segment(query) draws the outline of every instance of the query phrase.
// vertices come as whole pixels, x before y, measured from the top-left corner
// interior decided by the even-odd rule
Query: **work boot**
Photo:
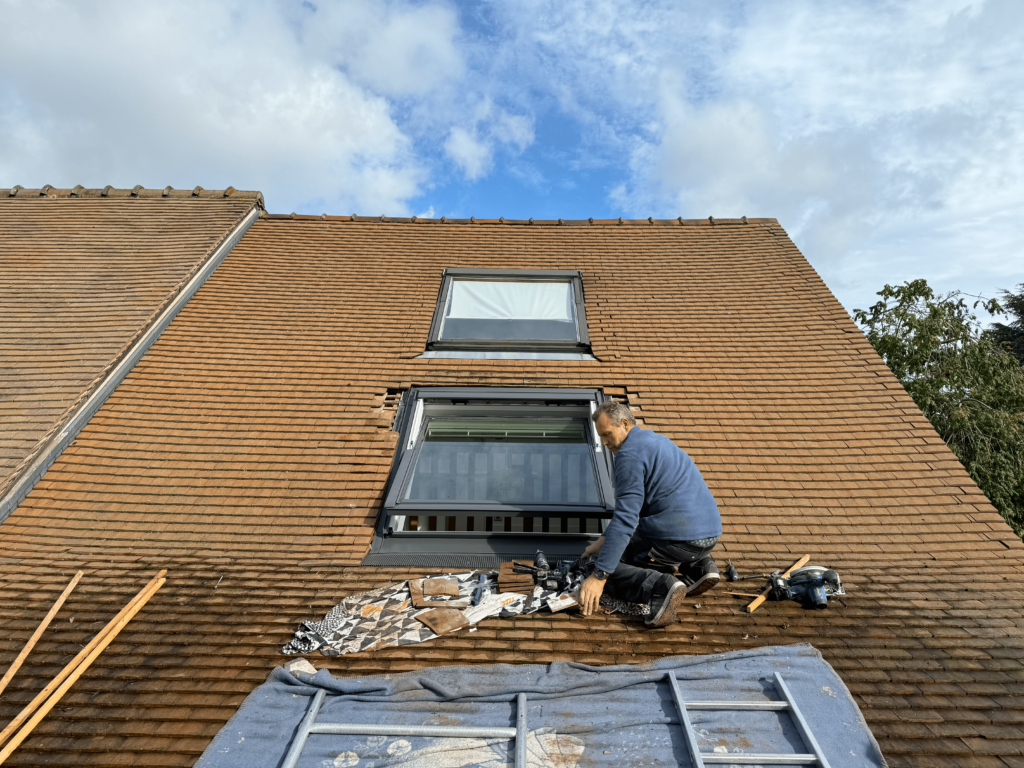
[[[655,588],[650,603],[651,612],[645,619],[645,624],[650,627],[661,627],[675,622],[677,611],[687,592],[687,586],[672,575],[666,574]]]
[[[690,597],[702,594],[717,585],[720,580],[720,573],[712,557],[708,556],[696,562],[686,569],[683,580],[687,585],[686,596]]]

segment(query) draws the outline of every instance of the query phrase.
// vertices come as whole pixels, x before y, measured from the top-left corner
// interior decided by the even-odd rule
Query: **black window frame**
[[[426,348],[432,351],[512,351],[589,353],[591,349],[586,317],[582,273],[578,270],[509,269],[473,269],[452,268],[444,270]],[[453,279],[474,279],[483,279],[549,282],[553,280],[564,280],[572,285],[577,335],[577,340],[483,339],[440,339],[444,310],[448,303]]]
[[[412,387],[403,394],[395,424],[399,437],[366,564],[373,564],[378,553],[389,553],[380,562],[386,564],[388,556],[412,556],[418,565],[425,555],[446,558],[445,564],[489,564],[487,557],[524,557],[538,550],[579,553],[600,534],[592,533],[563,533],[483,531],[393,531],[387,524],[393,515],[436,516],[493,514],[505,517],[610,518],[614,510],[613,461],[609,450],[603,446],[588,416],[588,442],[596,471],[599,496],[599,504],[550,505],[473,502],[461,504],[454,508],[452,503],[404,501],[399,499],[411,476],[426,427],[422,408],[450,401],[455,406],[486,402],[501,405],[523,405],[524,409],[534,410],[542,405],[578,404],[591,412],[607,399],[600,388],[576,389],[542,388]]]

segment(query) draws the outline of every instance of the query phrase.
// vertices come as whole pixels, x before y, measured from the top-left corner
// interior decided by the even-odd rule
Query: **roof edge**
[[[112,360],[22,461],[0,487],[0,524],[12,513],[42,478],[53,463],[78,435],[136,364],[231,251],[258,217],[261,209],[257,203],[247,211],[182,281],[179,286]]]
[[[264,212],[260,218],[272,221],[319,221],[343,223],[373,223],[439,225],[554,226],[573,226],[578,227],[601,226],[677,226],[768,225],[779,226],[776,218],[718,218],[710,216],[705,219],[685,219],[681,216],[673,219],[625,219],[621,217],[617,219],[539,220],[534,219],[516,220],[501,217],[497,219],[451,219],[444,217],[437,219],[428,219],[416,217],[360,216],[355,214],[342,216],[297,214],[273,214]]]
[[[205,189],[199,185],[191,189],[175,189],[169,186],[161,189],[147,189],[139,185],[129,189],[115,188],[109,185],[103,188],[85,188],[81,184],[69,189],[59,189],[49,185],[34,189],[16,185],[12,187],[0,187],[0,199],[173,199],[231,200],[255,200],[262,210],[266,206],[261,191],[242,191],[229,186],[225,189]]]

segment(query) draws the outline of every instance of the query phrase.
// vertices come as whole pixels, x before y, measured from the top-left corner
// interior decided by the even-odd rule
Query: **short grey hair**
[[[606,415],[612,423],[619,424],[623,420],[632,425],[636,423],[635,419],[628,406],[610,399],[598,406],[591,417],[595,423],[602,414]]]

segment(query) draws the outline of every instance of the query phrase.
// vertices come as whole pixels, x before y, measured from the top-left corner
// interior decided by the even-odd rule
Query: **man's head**
[[[629,432],[636,424],[634,417],[627,406],[614,401],[607,401],[599,406],[592,415],[596,430],[601,439],[602,443],[613,451],[617,451],[625,440]]]

